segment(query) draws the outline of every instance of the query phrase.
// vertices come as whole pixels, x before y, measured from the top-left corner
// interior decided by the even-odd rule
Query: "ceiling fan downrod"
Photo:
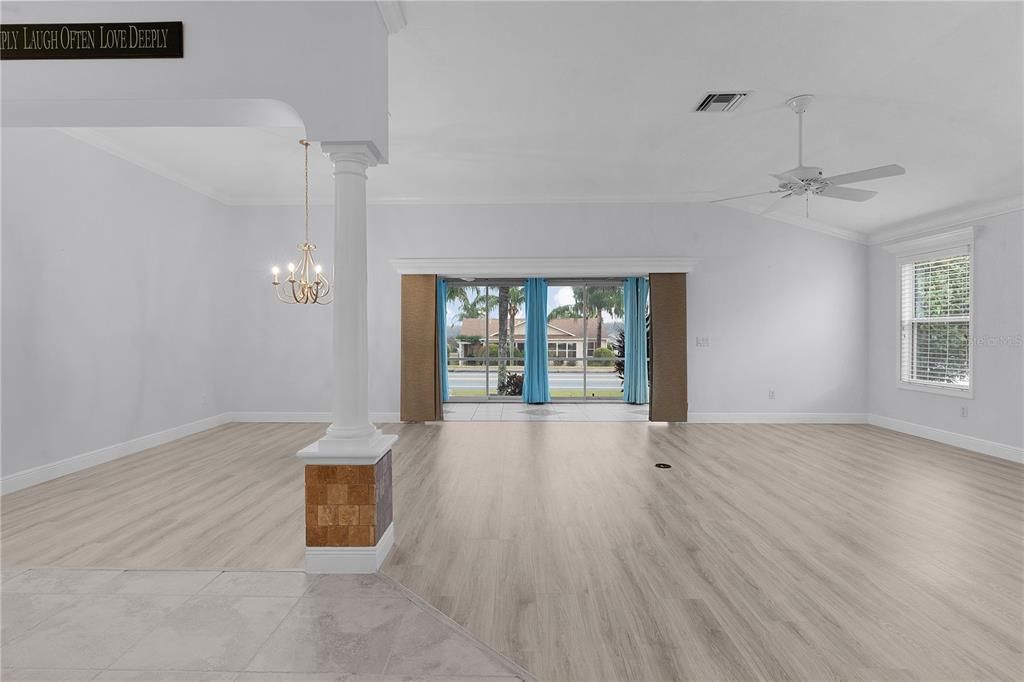
[[[803,168],[803,116],[808,106],[813,99],[813,95],[804,94],[796,96],[787,100],[786,104],[797,114],[798,120],[798,161],[797,168]]]

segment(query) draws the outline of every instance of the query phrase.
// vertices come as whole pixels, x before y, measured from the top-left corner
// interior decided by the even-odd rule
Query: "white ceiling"
[[[768,174],[796,166],[796,118],[783,102],[794,94],[813,93],[816,98],[805,118],[805,163],[824,167],[826,175],[893,163],[906,166],[907,175],[856,185],[880,194],[864,204],[825,199],[811,200],[812,223],[863,233],[938,213],[1020,197],[1024,179],[1022,11],[1021,3],[764,2],[624,3],[406,3],[407,28],[390,38],[391,164],[371,170],[369,192],[375,202],[465,203],[698,201],[773,188]],[[77,135],[229,203],[301,203],[301,129],[215,129],[76,129]],[[752,90],[738,110],[724,115],[692,112],[706,91]],[[329,204],[332,195],[327,161],[313,154],[314,201]],[[798,200],[781,205],[774,215],[800,224],[805,206]],[[732,203],[743,210],[761,211],[773,197],[759,197]]]

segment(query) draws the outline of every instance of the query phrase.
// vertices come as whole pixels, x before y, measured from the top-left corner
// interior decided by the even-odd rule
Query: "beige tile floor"
[[[47,568],[25,569],[4,569],[0,606],[3,627],[0,676],[4,680],[319,680],[531,680],[526,672],[480,643],[453,622],[392,581],[382,576],[312,576],[301,572],[141,571]]]

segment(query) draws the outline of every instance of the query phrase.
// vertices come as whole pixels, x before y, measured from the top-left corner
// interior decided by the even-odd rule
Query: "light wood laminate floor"
[[[325,424],[231,423],[8,495],[0,498],[2,557],[3,565],[51,566],[134,569],[236,569],[259,570],[302,569],[304,549],[304,480],[302,463],[294,453],[324,434]]]
[[[467,423],[390,427],[402,436],[394,455],[396,546],[383,571],[543,680],[784,679],[1022,679],[1022,567],[1024,563],[1024,467],[869,426],[781,425],[652,425],[644,423]],[[3,562],[8,564],[129,567],[286,568],[301,565],[301,465],[290,455],[322,433],[323,425],[235,423],[3,498]]]

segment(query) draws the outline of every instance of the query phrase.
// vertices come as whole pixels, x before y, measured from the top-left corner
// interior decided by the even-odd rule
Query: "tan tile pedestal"
[[[393,545],[391,453],[390,449],[373,464],[305,464],[305,507],[306,571],[310,573],[375,573]]]

